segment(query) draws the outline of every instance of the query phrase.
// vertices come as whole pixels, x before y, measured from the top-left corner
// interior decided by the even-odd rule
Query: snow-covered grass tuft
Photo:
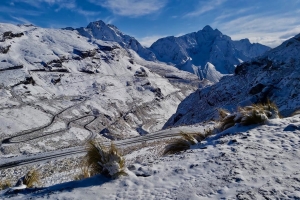
[[[234,113],[230,114],[230,113],[224,110],[219,109],[220,121],[221,119],[220,128],[221,130],[225,130],[233,126],[237,123],[239,123],[245,126],[249,125],[258,124],[265,124],[265,122],[269,119],[280,118],[280,115],[277,106],[273,103],[269,101],[265,104],[254,104],[250,106],[247,106],[242,108],[240,107],[236,113]]]
[[[25,185],[28,187],[26,188],[31,188],[37,185],[38,184],[39,184],[40,179],[40,175],[38,171],[34,169],[32,170],[31,170],[28,172],[27,173],[24,178],[23,181],[23,185]]]
[[[1,181],[0,179],[0,190],[3,190],[8,188],[12,186],[11,182],[8,180],[3,180]]]
[[[88,178],[92,175],[90,175],[90,171],[88,166],[85,160],[81,163],[80,169],[80,173],[74,177],[74,180],[81,180],[87,178]]]
[[[221,108],[219,109],[218,110],[219,116],[221,120],[222,120],[228,116],[229,114],[230,116],[230,112],[228,110]]]
[[[88,166],[92,175],[99,174],[106,175],[104,176],[115,178],[119,177],[121,175],[126,175],[125,168],[125,160],[121,153],[120,152],[113,143],[108,147],[107,147],[100,143],[95,141],[90,141],[87,146],[87,153],[85,158]]]
[[[164,150],[163,155],[166,155],[178,153],[182,151],[184,151],[190,149],[190,145],[191,145],[188,141],[182,138],[178,138],[171,142],[166,146]]]
[[[190,149],[191,146],[196,144],[199,142],[200,142],[212,134],[214,132],[210,129],[206,131],[204,132],[206,133],[188,133],[182,132],[180,133],[181,137],[171,141],[165,148],[163,154],[164,155],[174,154],[183,151]]]
[[[299,115],[300,114],[300,110],[296,110],[289,116],[292,117],[296,115]]]
[[[198,132],[200,133],[191,133],[191,135],[198,141],[196,142],[200,142],[204,140],[208,137],[214,134],[214,129],[208,129],[203,131],[205,132],[203,133]]]

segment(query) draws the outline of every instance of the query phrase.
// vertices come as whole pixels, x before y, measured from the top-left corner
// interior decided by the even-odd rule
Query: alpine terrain
[[[236,41],[207,25],[200,31],[177,37],[168,37],[157,40],[149,49],[141,45],[135,38],[123,33],[116,27],[100,20],[89,23],[87,27],[58,29],[42,28],[32,25],[16,25],[0,23],[0,199],[190,199],[300,199],[300,83],[300,35],[291,38],[273,49],[257,43],[251,44],[248,39]]]
[[[250,59],[261,55],[272,48],[257,43],[251,44],[248,39],[238,41],[234,41],[228,36],[223,34],[217,29],[213,30],[210,26],[205,26],[202,30],[178,37],[173,36],[160,39],[151,45],[150,49],[155,53],[157,60],[175,65],[179,69],[196,74],[201,79],[207,79],[213,82],[218,82],[221,77],[226,74],[232,74],[234,71],[236,66],[245,61],[249,61]]]

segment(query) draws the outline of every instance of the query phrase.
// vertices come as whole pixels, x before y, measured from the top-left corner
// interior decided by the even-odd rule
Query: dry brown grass
[[[40,175],[38,171],[34,169],[32,170],[31,170],[28,172],[27,173],[24,178],[23,180],[23,184],[27,186],[27,188],[31,188],[38,185],[40,181]]]
[[[221,120],[222,120],[228,116],[229,114],[230,116],[230,112],[228,110],[221,108],[219,109],[218,110],[219,116]]]
[[[226,117],[222,119],[221,119],[219,128],[223,131],[224,130],[225,130],[235,125],[236,121],[235,123],[235,115],[230,115]]]
[[[0,182],[0,190],[2,190],[12,187],[11,181],[7,180],[3,180],[1,181]]]
[[[232,114],[227,114],[227,116],[223,113],[227,112],[223,110],[219,111],[220,117],[220,128],[221,130],[225,130],[233,126],[237,123],[239,123],[246,126],[248,125],[259,124],[263,124],[269,119],[277,118],[281,117],[277,107],[275,103],[269,101],[265,104],[254,104],[250,106],[243,107],[239,107],[237,112]]]
[[[121,175],[126,175],[125,170],[125,160],[120,152],[113,143],[108,147],[107,147],[100,143],[95,141],[90,141],[87,146],[87,153],[85,157],[88,166],[90,170],[91,175],[100,174],[110,177],[115,178]]]
[[[197,143],[202,141],[208,137],[209,136],[213,134],[213,130],[212,129],[208,129],[203,133],[190,133],[180,132],[181,138],[177,138],[173,140],[172,139],[164,149],[163,155],[175,154],[176,153],[190,149],[191,146],[197,144]]]
[[[166,146],[164,150],[163,155],[166,155],[178,153],[182,151],[184,151],[190,149],[190,143],[186,140],[182,138],[178,138],[171,142]]]
[[[291,117],[297,115],[299,115],[300,114],[300,110],[297,110],[293,112],[290,116]]]
[[[74,180],[83,180],[81,179],[89,178],[90,176],[90,170],[86,162],[86,160],[83,160],[80,165],[80,173],[74,177]]]

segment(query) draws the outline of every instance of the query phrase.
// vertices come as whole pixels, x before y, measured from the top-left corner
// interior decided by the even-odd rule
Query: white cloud
[[[11,18],[13,18],[15,20],[24,24],[34,24],[32,23],[26,19],[24,18],[11,16]]]
[[[194,17],[199,16],[210,11],[215,9],[219,6],[226,2],[228,0],[211,0],[207,3],[201,3],[199,4],[197,9],[185,15],[184,17]]]
[[[159,39],[167,36],[157,35],[152,35],[154,36],[149,36],[138,39],[139,42],[144,46],[149,47],[155,42]]]
[[[103,7],[107,8],[117,15],[126,16],[136,17],[146,15],[157,12],[165,6],[167,2],[167,0],[105,0],[101,1],[97,0],[89,0],[90,2]]]
[[[21,8],[17,8],[9,6],[0,6],[0,12],[6,13],[12,15],[16,16],[16,15],[20,14],[27,16],[38,16],[42,14],[43,12],[39,10],[39,11],[29,9]]]
[[[26,3],[32,6],[41,9],[42,11],[44,7],[43,3],[46,3],[52,6],[56,6],[58,7],[54,10],[57,12],[61,10],[62,9],[67,9],[82,15],[86,17],[99,15],[100,13],[101,12],[88,11],[81,8],[77,6],[76,1],[77,0],[13,0],[12,3],[15,2],[21,2]]]
[[[221,21],[216,20],[212,25],[219,28],[223,33],[228,35],[232,37],[232,39],[239,40],[237,39],[249,38],[251,42],[255,42],[264,44],[271,47],[275,47],[279,45],[284,41],[293,36],[300,33],[300,24],[296,14],[291,12],[287,14],[272,14],[270,13],[262,15],[256,14],[249,15],[237,18],[234,20],[229,21],[219,20]]]

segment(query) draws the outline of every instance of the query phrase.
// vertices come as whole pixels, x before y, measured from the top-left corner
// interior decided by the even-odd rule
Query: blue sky
[[[41,27],[58,28],[70,26],[73,27],[85,27],[89,22],[101,19],[107,23],[115,24],[122,32],[135,37],[143,44],[148,46],[157,39],[161,37],[172,35],[178,36],[183,34],[197,31],[202,29],[206,24],[218,29],[225,34],[230,36],[234,39],[248,38],[253,42],[259,42],[274,47],[290,37],[300,33],[300,0],[190,0],[1,0],[0,5],[0,22],[19,24],[30,23]]]

